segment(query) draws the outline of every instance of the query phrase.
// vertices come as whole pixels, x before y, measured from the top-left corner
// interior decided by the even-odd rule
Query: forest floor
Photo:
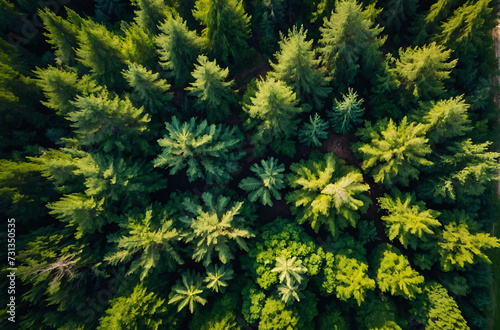
[[[500,328],[500,302],[498,301],[500,298],[500,249],[495,249],[490,255],[491,260],[494,273],[494,282],[492,288],[492,293],[494,304],[495,302],[492,312],[490,323],[490,329],[494,330]],[[498,25],[493,29],[493,37],[495,50],[495,54],[499,62],[500,67],[500,20],[497,20]],[[493,235],[500,238],[500,216],[496,223],[493,227],[491,233]],[[500,93],[497,93],[495,97],[497,105],[500,106]],[[500,182],[498,182],[498,194],[500,198]],[[497,79],[500,85],[500,75]],[[500,124],[500,115],[499,117],[499,126]],[[500,170],[499,173],[500,176]]]

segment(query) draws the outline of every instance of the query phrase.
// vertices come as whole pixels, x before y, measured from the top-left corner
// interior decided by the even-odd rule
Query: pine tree
[[[427,135],[432,142],[438,142],[443,139],[446,139],[464,135],[468,132],[472,130],[471,122],[468,117],[467,112],[470,106],[464,102],[463,95],[455,98],[451,98],[447,100],[443,100],[436,102],[432,101],[430,109],[422,118],[422,122],[428,126],[427,131]]]
[[[401,296],[409,300],[415,299],[418,294],[422,293],[421,287],[424,282],[424,277],[412,268],[406,256],[401,253],[398,249],[388,244],[385,244],[378,247],[373,257],[376,271],[376,281],[378,286],[383,293],[388,292],[394,296]]]
[[[317,109],[321,109],[323,104],[323,100],[331,92],[331,88],[327,87],[328,81],[325,77],[325,72],[318,69],[319,62],[316,58],[316,52],[312,48],[312,40],[308,41],[306,39],[307,30],[305,30],[302,25],[298,31],[296,26],[291,30],[289,30],[286,37],[281,33],[280,49],[275,55],[278,63],[269,62],[274,71],[269,72],[269,77],[286,82],[288,86],[292,87],[297,97],[303,102]]]
[[[181,283],[178,281],[175,286],[172,287],[172,292],[168,304],[172,304],[174,303],[178,304],[177,312],[181,311],[184,307],[189,306],[190,313],[194,313],[195,308],[198,304],[205,305],[207,301],[204,297],[203,286],[201,276],[197,273],[187,272],[182,275],[182,281]]]
[[[440,261],[441,267],[444,271],[461,270],[479,261],[488,263],[492,263],[483,250],[500,247],[500,239],[478,230],[478,224],[474,223],[464,211],[453,210],[455,211],[447,211],[443,212],[444,229],[439,237],[438,248],[438,252],[440,256]]]
[[[386,210],[388,214],[381,217],[386,228],[386,232],[390,240],[398,239],[405,248],[409,246],[416,249],[420,242],[424,242],[435,233],[433,229],[440,226],[440,222],[436,219],[440,213],[436,211],[425,208],[425,203],[415,201],[415,194],[407,193],[403,194],[395,189],[393,196],[388,195],[378,198],[380,208]]]
[[[225,119],[230,113],[230,105],[236,103],[236,97],[231,87],[235,85],[233,80],[226,82],[229,70],[220,68],[215,61],[209,61],[206,56],[200,55],[198,58],[199,65],[195,64],[195,68],[192,74],[195,81],[190,84],[191,86],[186,88],[188,95],[196,97],[195,106],[197,110],[205,113],[209,122],[219,121]]]
[[[404,186],[408,186],[411,179],[417,179],[420,172],[418,167],[423,166],[429,166],[434,163],[424,158],[428,154],[432,152],[425,135],[426,126],[422,124],[409,123],[405,116],[398,126],[392,120],[379,122],[373,127],[370,125],[356,133],[364,140],[370,140],[369,144],[365,144],[357,148],[362,155],[364,160],[362,167],[365,170],[370,169],[375,181],[390,186],[398,182]]]
[[[77,60],[85,66],[90,69],[93,77],[101,84],[105,85],[110,88],[123,88],[125,83],[121,73],[126,67],[125,60],[122,51],[121,43],[119,38],[105,27],[92,21],[88,20],[79,28],[78,42],[79,48],[76,50]]]
[[[171,107],[170,102],[173,98],[172,93],[166,92],[170,89],[170,85],[163,79],[159,79],[159,73],[154,74],[141,65],[139,64],[130,64],[127,70],[123,72],[123,76],[127,81],[129,85],[133,90],[130,96],[131,101],[137,106],[143,105],[149,114],[154,114],[162,111],[169,111]]]
[[[322,284],[322,289],[327,293],[335,293],[338,299],[344,301],[348,301],[353,298],[357,303],[359,307],[365,299],[367,294],[371,291],[375,289],[375,281],[368,276],[368,264],[355,258],[347,257],[346,255],[340,254],[335,255],[329,252],[326,255],[326,264],[324,268],[324,281]]]
[[[384,8],[378,19],[382,24],[385,28],[394,31],[400,31],[400,30],[404,23],[408,22],[408,20],[414,17],[417,9],[418,0],[386,0],[380,5]]]
[[[327,139],[328,134],[327,130],[329,127],[328,123],[324,120],[316,113],[313,118],[312,116],[309,116],[309,122],[306,122],[298,132],[299,141],[304,144],[310,147],[314,146],[318,147],[322,145],[321,139]]]
[[[224,293],[225,289],[228,285],[226,281],[230,280],[234,277],[234,273],[233,269],[228,266],[227,270],[225,265],[217,266],[219,265],[210,265],[207,269],[207,275],[204,280],[204,282],[207,282],[206,287],[212,291]]]
[[[467,325],[466,321],[463,317],[460,310],[457,305],[456,301],[450,296],[445,288],[440,284],[434,281],[426,284],[422,294],[418,296],[416,300],[412,304],[412,308],[410,311],[415,317],[418,322],[425,326],[425,329],[434,330],[445,330],[470,329]]]
[[[133,4],[139,9],[135,11],[136,16],[135,20],[138,25],[145,31],[149,34],[155,35],[159,32],[157,26],[162,22],[176,14],[176,10],[166,5],[163,0],[132,0]]]
[[[257,82],[257,91],[255,97],[250,97],[250,104],[243,104],[243,110],[247,112],[251,119],[257,123],[256,130],[252,137],[252,142],[256,148],[257,155],[263,153],[267,145],[271,144],[274,148],[288,155],[293,155],[295,151],[293,143],[289,139],[297,134],[296,131],[299,120],[294,119],[295,115],[303,111],[302,107],[298,107],[298,101],[294,92],[284,82],[270,78],[265,80],[261,80]],[[280,144],[283,148],[283,143],[286,149],[280,149]]]
[[[65,116],[69,113],[76,110],[74,105],[72,103],[78,95],[83,96],[89,96],[89,94],[99,92],[102,88],[95,83],[90,77],[85,75],[80,80],[76,72],[66,71],[48,65],[48,67],[43,69],[37,67],[34,72],[37,78],[36,83],[43,91],[47,101],[42,101],[42,104],[56,111],[57,114],[61,116]]]
[[[39,11],[39,16],[42,20],[42,21],[47,32],[43,34],[47,37],[47,41],[55,50],[55,54],[59,60],[60,64],[69,65],[74,64],[75,56],[75,49],[77,45],[77,37],[79,34],[78,26],[62,18],[46,8]]]
[[[260,199],[261,204],[265,205],[274,206],[271,197],[281,201],[281,195],[279,190],[285,188],[284,179],[284,174],[282,173],[285,169],[283,164],[278,165],[278,160],[271,157],[267,160],[261,160],[261,167],[256,162],[251,166],[250,170],[256,174],[258,178],[250,177],[245,178],[240,182],[239,187],[244,190],[251,193],[248,196],[249,201],[253,203]]]
[[[125,35],[121,39],[122,54],[128,63],[132,63],[144,66],[150,70],[155,69],[158,63],[153,35],[147,33],[144,29],[134,22],[129,25],[123,21],[122,22],[121,28]]]
[[[211,193],[205,192],[202,196],[203,204],[200,205],[199,201],[195,199],[185,198],[182,205],[189,214],[180,219],[188,228],[184,236],[185,243],[193,242],[193,247],[194,251],[192,257],[197,262],[203,260],[204,266],[208,266],[212,261],[213,254],[217,253],[217,257],[224,265],[234,258],[234,254],[236,250],[236,245],[243,250],[248,251],[248,247],[244,240],[255,236],[251,231],[244,226],[245,220],[239,213],[242,206],[243,202],[234,203],[229,207],[230,198],[220,195],[216,199]]]
[[[261,20],[259,26],[259,48],[264,56],[266,58],[270,58],[274,52],[277,43],[277,39],[275,34],[273,25],[272,20],[269,16],[270,16],[267,11],[262,14]]]
[[[116,265],[131,262],[127,275],[131,275],[135,273],[139,273],[141,282],[157,267],[164,269],[166,265],[169,270],[173,270],[177,264],[182,264],[184,263],[178,251],[177,242],[181,239],[180,232],[174,227],[167,208],[160,205],[151,205],[142,212],[139,211],[131,212],[119,223],[123,230],[118,234],[112,236],[108,241],[116,244],[116,250],[110,253],[103,259],[112,265]]]
[[[250,30],[249,26],[250,18],[245,12],[242,2],[237,0],[197,0],[193,12],[194,18],[199,21],[201,25],[205,27],[202,32],[203,42],[210,55],[214,57],[221,63],[227,64],[240,61],[248,52],[249,47],[246,40],[250,37]]]
[[[114,151],[136,153],[149,153],[150,149],[143,135],[147,132],[147,124],[150,120],[148,114],[144,114],[144,108],[135,108],[127,97],[123,100],[116,96],[112,99],[110,94],[105,89],[101,92],[94,95],[90,95],[86,97],[78,96],[73,103],[76,110],[68,113],[65,118],[72,122],[76,135],[76,143],[82,146],[86,146],[107,152]]]
[[[351,131],[354,125],[361,123],[364,110],[362,107],[363,99],[358,99],[358,96],[356,92],[354,92],[352,88],[348,88],[348,93],[342,95],[343,101],[339,102],[338,100],[335,100],[332,111],[326,111],[329,117],[332,124],[333,130],[337,133],[345,135]]]
[[[234,172],[238,169],[238,165],[237,161],[243,157],[244,153],[237,150],[240,144],[242,139],[236,127],[230,127],[223,125],[208,125],[205,120],[198,124],[194,117],[188,122],[180,123],[174,115],[170,123],[165,123],[168,134],[163,138],[158,140],[159,145],[164,148],[162,152],[153,162],[155,167],[163,167],[170,168],[170,174],[174,175],[186,167],[189,181],[193,181],[198,178],[206,180],[209,184],[216,183],[223,183],[228,182],[231,178],[230,173]]]
[[[372,28],[373,23],[367,12],[362,10],[361,5],[355,0],[342,0],[337,3],[335,10],[331,15],[329,19],[324,18],[323,26],[320,27],[321,35],[319,42],[321,46],[319,50],[322,64],[328,68],[336,86],[340,86],[342,91],[347,86],[353,85],[357,80],[358,76],[362,71],[365,76],[376,67],[381,47],[385,40],[377,37],[383,29],[376,26]]]
[[[308,161],[302,161],[291,165],[292,173],[288,175],[289,186],[295,190],[286,196],[286,202],[292,204],[291,210],[299,223],[310,222],[313,229],[318,232],[320,226],[325,225],[332,235],[337,235],[338,231],[349,226],[356,227],[356,223],[362,213],[366,212],[371,203],[369,198],[362,193],[369,190],[369,186],[363,183],[363,177],[359,170],[349,166],[345,166],[343,161],[337,158],[331,153],[327,153],[321,159],[318,154],[312,155]]]
[[[184,21],[180,17],[175,19],[171,18],[160,25],[160,34],[155,37],[155,42],[158,48],[158,53],[160,56],[160,65],[165,69],[170,70],[170,76],[174,78],[176,87],[184,87],[191,79],[191,73],[194,68],[194,63],[200,52],[200,42],[199,38],[194,31],[190,31]]]
[[[393,71],[397,78],[399,86],[405,89],[409,95],[413,96],[415,99],[428,100],[438,97],[443,94],[445,90],[443,81],[449,78],[451,71],[457,63],[457,59],[449,61],[452,51],[447,49],[443,46],[435,43],[431,43],[422,47],[408,48],[405,50],[399,49],[399,58],[396,62]]]

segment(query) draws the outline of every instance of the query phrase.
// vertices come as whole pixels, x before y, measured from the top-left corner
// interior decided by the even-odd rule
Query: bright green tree
[[[285,302],[285,304],[290,305],[296,300],[296,301],[300,301],[300,298],[303,298],[303,296],[300,292],[300,290],[299,285],[292,281],[293,282],[282,284],[277,285],[278,294],[283,302]]]
[[[412,302],[412,308],[410,311],[415,317],[418,322],[425,326],[425,329],[434,330],[461,330],[470,329],[467,325],[467,323],[458,307],[456,302],[442,285],[434,281],[426,284],[421,295],[418,296],[417,299]]]
[[[416,202],[414,194],[410,193],[402,194],[399,190],[395,190],[393,196],[388,195],[378,198],[380,208],[387,211],[387,215],[381,217],[386,228],[386,232],[390,240],[398,239],[405,248],[409,246],[416,249],[420,242],[424,242],[436,233],[432,230],[442,224],[436,219],[440,213],[434,210],[426,209],[424,202]]]
[[[228,117],[230,113],[230,105],[236,103],[236,96],[231,88],[235,85],[233,80],[226,82],[229,70],[220,68],[215,61],[209,61],[205,55],[200,55],[198,58],[199,65],[195,64],[195,68],[192,75],[195,80],[190,84],[191,86],[186,88],[188,95],[196,97],[195,108],[206,115],[208,121],[213,122],[222,120]]]
[[[143,105],[148,113],[153,114],[170,108],[170,102],[173,97],[172,93],[166,92],[170,89],[170,85],[163,79],[159,79],[159,74],[148,70],[140,64],[130,64],[127,70],[122,73],[129,85],[133,89],[130,95],[131,101],[137,106]]]
[[[192,242],[193,251],[192,258],[197,262],[202,261],[206,267],[212,262],[212,258],[217,254],[218,259],[225,264],[232,260],[238,247],[248,252],[247,243],[243,240],[256,236],[245,225],[245,220],[239,213],[244,202],[233,203],[230,207],[230,198],[220,195],[216,199],[211,193],[205,192],[202,196],[203,203],[201,204],[197,199],[185,198],[182,204],[184,208],[189,214],[180,218],[187,228],[184,237],[184,241],[188,243]]]
[[[367,11],[363,11],[361,5],[355,0],[343,0],[336,3],[335,10],[331,15],[329,19],[324,18],[323,26],[320,27],[321,35],[319,42],[320,46],[319,51],[321,55],[321,62],[328,68],[336,86],[340,86],[342,90],[356,82],[358,77],[362,72],[365,76],[369,72],[374,70],[380,57],[380,48],[385,40],[377,37],[383,29],[378,27],[373,27],[373,22]]]
[[[406,256],[401,253],[398,249],[388,244],[385,244],[378,247],[373,257],[376,271],[376,281],[378,286],[383,293],[388,292],[394,296],[401,296],[409,300],[415,299],[416,295],[420,294],[422,291],[421,287],[424,282],[424,277],[412,268]]]
[[[174,303],[178,304],[177,312],[181,311],[184,307],[188,306],[191,313],[194,313],[195,307],[197,307],[197,304],[205,305],[207,301],[204,297],[204,293],[202,279],[198,273],[194,274],[193,272],[187,272],[182,275],[182,281],[178,281],[172,288],[172,292],[168,304],[172,304]]]
[[[154,39],[157,46],[160,59],[159,63],[165,69],[169,71],[169,75],[174,78],[176,87],[184,87],[191,79],[191,73],[194,68],[194,63],[200,52],[200,42],[199,38],[194,31],[190,31],[182,18],[171,18],[162,23],[159,28],[160,32]]]
[[[202,32],[203,43],[208,52],[219,61],[227,65],[234,61],[238,62],[248,51],[249,47],[246,40],[250,37],[250,31],[249,24],[250,18],[245,12],[242,2],[237,0],[197,0],[193,12],[194,18],[199,21],[204,28]]]
[[[327,111],[327,113],[330,118],[333,130],[337,133],[345,135],[351,131],[354,125],[361,123],[361,118],[364,114],[364,110],[362,107],[363,99],[358,99],[358,96],[356,92],[354,92],[352,88],[348,88],[348,93],[342,95],[343,100],[339,102],[336,98],[333,106],[332,111]]]
[[[374,126],[369,125],[357,133],[362,139],[370,142],[359,147],[358,150],[362,155],[364,160],[362,167],[365,170],[370,169],[375,181],[390,186],[398,182],[404,186],[408,186],[411,179],[417,179],[420,172],[418,167],[423,166],[431,166],[433,163],[424,157],[432,151],[425,136],[426,130],[426,126],[422,124],[409,123],[405,116],[398,126],[390,119],[388,123],[384,120],[379,122]]]
[[[392,70],[396,76],[400,87],[407,91],[407,93],[417,99],[424,100],[428,100],[441,96],[445,91],[444,80],[448,79],[453,68],[455,67],[457,60],[450,60],[452,51],[433,42],[422,47],[407,48],[407,50],[399,49],[399,59],[396,60],[395,66]]]
[[[166,5],[164,0],[133,0],[132,3],[139,9],[135,11],[135,20],[137,24],[150,34],[158,34],[158,25],[166,19],[171,17],[177,12],[172,8]]]
[[[257,127],[252,137],[252,142],[256,148],[258,154],[262,154],[267,145],[271,144],[275,149],[289,155],[293,155],[295,151],[293,143],[289,139],[296,135],[297,127],[299,120],[295,119],[296,115],[304,110],[298,106],[298,101],[294,92],[283,82],[273,78],[257,81],[257,89],[255,97],[250,97],[250,102],[243,105],[243,108]]]
[[[173,270],[177,264],[182,264],[184,263],[178,251],[178,242],[181,238],[181,233],[175,228],[166,208],[159,205],[150,205],[144,212],[136,211],[130,213],[119,222],[122,229],[121,233],[111,236],[107,241],[116,244],[116,250],[109,253],[104,260],[113,265],[123,264],[132,261],[128,270],[127,275],[139,273],[141,281],[158,266],[163,269],[166,264],[168,269]]]
[[[455,98],[451,98],[446,100],[441,100],[437,102],[431,102],[430,110],[422,117],[422,122],[428,126],[427,131],[427,135],[432,142],[438,142],[441,140],[465,135],[468,132],[472,130],[471,121],[469,120],[467,112],[470,106],[464,102],[463,95]]]
[[[445,223],[443,231],[439,237],[438,246],[438,252],[440,256],[440,261],[441,267],[444,271],[461,270],[479,261],[488,263],[492,263],[483,250],[500,247],[500,239],[483,232],[480,232],[478,224],[474,223],[464,211],[453,210],[455,211],[445,211],[442,216]]]
[[[162,153],[155,159],[153,163],[155,167],[163,167],[170,168],[170,174],[174,175],[186,167],[189,181],[193,181],[198,178],[206,180],[208,183],[221,182],[228,182],[231,178],[230,173],[234,172],[238,169],[238,165],[237,161],[243,157],[244,153],[237,150],[240,144],[242,139],[236,127],[230,127],[222,125],[208,125],[205,119],[202,123],[197,123],[195,118],[191,118],[189,122],[180,123],[174,115],[170,123],[165,123],[168,134],[157,141],[163,149]]]
[[[267,160],[261,160],[261,167],[256,163],[251,166],[250,170],[256,174],[258,178],[250,177],[245,178],[240,182],[239,187],[244,190],[251,193],[247,196],[250,202],[254,202],[260,199],[261,204],[272,206],[273,204],[271,197],[281,201],[281,195],[279,190],[285,188],[284,179],[284,174],[282,173],[285,169],[283,164],[278,164],[278,160],[271,157]]]
[[[296,260],[296,256],[289,259],[282,257],[276,257],[276,267],[271,270],[271,272],[275,272],[279,273],[279,280],[281,284],[286,278],[286,284],[289,285],[293,284],[295,281],[301,283],[304,275],[301,275],[307,273],[307,268],[302,265],[302,260]]]
[[[232,268],[228,267],[227,269],[225,265],[220,266],[216,265],[210,265],[207,269],[207,275],[204,280],[204,282],[207,282],[206,287],[212,291],[224,293],[225,289],[228,285],[226,281],[231,280],[234,276],[234,272]]]
[[[259,330],[279,330],[294,329],[298,328],[298,323],[300,322],[300,318],[297,311],[295,309],[287,308],[286,304],[280,300],[272,298],[267,298],[263,307],[262,312],[261,318],[259,324]]]
[[[121,40],[122,53],[128,64],[133,63],[144,66],[150,70],[155,68],[158,63],[157,57],[153,36],[146,31],[136,23],[127,24],[123,20],[121,28],[124,34]]]
[[[289,186],[295,190],[286,196],[287,203],[292,204],[291,210],[299,223],[310,222],[313,229],[318,232],[320,226],[325,225],[332,235],[336,235],[338,231],[349,226],[355,227],[361,213],[365,213],[371,203],[369,198],[362,193],[369,190],[369,186],[364,184],[363,177],[359,170],[349,166],[345,166],[344,162],[330,152],[321,157],[317,154],[311,156],[309,160],[291,164],[292,173],[288,175]]]
[[[275,55],[278,62],[277,64],[270,62],[273,71],[269,72],[269,76],[277,79],[286,82],[288,86],[292,87],[296,95],[303,103],[307,103],[314,108],[321,109],[323,104],[323,99],[327,97],[331,90],[328,86],[328,81],[325,77],[325,72],[318,69],[319,62],[316,58],[316,52],[312,48],[312,40],[308,41],[306,39],[307,30],[304,30],[302,25],[299,30],[295,25],[292,30],[289,30],[286,37],[281,33],[280,49]]]
[[[78,28],[77,26],[57,15],[48,9],[46,8],[39,11],[39,15],[47,32],[43,34],[47,37],[47,42],[50,43],[55,50],[55,54],[59,60],[61,64],[70,65],[74,64],[75,56],[75,48],[77,44]]]
[[[327,129],[329,128],[329,124],[324,120],[316,113],[313,118],[312,116],[309,116],[309,122],[306,122],[300,129],[298,133],[299,141],[304,144],[311,147],[314,146],[318,147],[322,145],[321,139],[327,139],[328,134]]]

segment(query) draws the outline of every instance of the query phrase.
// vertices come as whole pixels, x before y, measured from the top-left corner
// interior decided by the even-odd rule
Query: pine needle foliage
[[[194,63],[200,52],[201,46],[201,42],[195,31],[189,31],[186,23],[181,17],[176,18],[169,18],[159,26],[160,33],[154,39],[157,46],[160,59],[159,63],[165,69],[169,71],[169,76],[174,78],[175,86],[184,88],[191,79],[191,73],[194,68]]]
[[[233,80],[226,82],[229,70],[220,68],[215,61],[209,61],[206,56],[201,55],[197,58],[199,64],[195,64],[195,68],[192,74],[195,81],[190,84],[191,86],[186,88],[188,95],[196,97],[195,108],[199,111],[205,114],[209,122],[214,122],[223,120],[229,116],[230,112],[230,104],[236,103],[236,96],[232,89],[234,82]]]
[[[121,29],[124,35],[121,38],[122,53],[126,61],[129,65],[133,63],[144,66],[149,69],[155,69],[158,64],[157,53],[155,47],[153,36],[146,31],[135,22],[128,24],[122,21]]]
[[[255,202],[260,199],[261,204],[272,206],[273,204],[272,198],[279,200],[281,200],[281,195],[279,190],[285,188],[284,177],[283,173],[285,169],[284,164],[278,164],[278,159],[271,157],[266,160],[261,160],[261,167],[256,163],[251,166],[250,170],[256,174],[258,178],[250,177],[245,178],[240,182],[239,187],[244,190],[251,193],[247,196],[250,202]]]
[[[417,167],[433,165],[433,163],[425,158],[432,151],[425,136],[426,130],[426,126],[420,123],[416,124],[412,122],[408,123],[407,117],[404,117],[398,126],[391,118],[387,124],[386,120],[378,122],[373,128],[370,124],[356,133],[364,140],[370,140],[369,144],[361,145],[358,149],[364,159],[362,167],[365,170],[370,169],[375,182],[382,183],[388,187],[398,182],[404,186],[408,186],[411,179],[418,179],[420,171]]]
[[[61,64],[68,65],[74,64],[75,60],[75,51],[74,49],[77,44],[78,28],[79,27],[69,21],[64,19],[48,9],[47,7],[43,9],[39,10],[39,16],[42,20],[44,27],[47,31],[43,34],[47,37],[47,42],[55,49],[55,53]]]
[[[339,101],[335,99],[332,111],[327,111],[327,113],[330,118],[333,130],[337,133],[344,135],[349,133],[352,129],[354,125],[361,123],[364,110],[362,107],[363,99],[358,99],[358,94],[354,92],[352,88],[348,88],[348,93],[342,95],[343,100]]]
[[[135,12],[136,16],[135,19],[136,23],[146,31],[151,34],[158,34],[158,24],[171,17],[176,14],[176,10],[166,5],[164,0],[132,0],[132,4],[138,8]]]
[[[174,115],[170,123],[165,123],[168,134],[163,138],[158,140],[158,143],[163,149],[162,153],[153,161],[154,167],[161,167],[170,168],[170,174],[175,175],[181,170],[187,167],[186,174],[190,182],[198,178],[206,180],[209,184],[216,183],[227,183],[231,178],[230,173],[235,172],[238,168],[238,160],[242,158],[245,153],[237,150],[242,140],[242,138],[236,127],[231,127],[223,125],[208,125],[206,120],[197,123],[194,117],[188,122],[181,123]]]
[[[327,139],[328,133],[329,124],[324,120],[316,113],[313,118],[312,116],[309,116],[309,122],[304,123],[298,134],[299,140],[301,143],[305,144],[310,147],[314,146],[318,147],[322,145],[321,139]]]
[[[216,253],[218,258],[224,265],[234,258],[234,253],[238,247],[248,252],[248,247],[244,239],[247,239],[255,236],[245,225],[245,220],[239,213],[244,202],[233,203],[230,207],[230,198],[220,195],[217,198],[208,192],[202,193],[202,205],[197,199],[185,198],[182,204],[185,209],[190,215],[183,216],[181,220],[187,228],[183,238],[186,243],[193,242],[192,246],[193,250],[192,258],[197,262],[202,261],[206,268],[211,262]]]
[[[407,193],[403,194],[399,190],[395,190],[393,196],[388,195],[378,198],[380,208],[386,210],[388,214],[381,217],[386,228],[386,232],[390,240],[398,239],[405,248],[409,246],[415,250],[421,242],[424,242],[435,235],[435,229],[441,226],[441,223],[436,219],[440,213],[434,210],[426,209],[425,203],[415,201],[415,194]]]
[[[286,37],[281,33],[281,39],[279,43],[280,49],[275,55],[278,64],[270,63],[274,71],[269,72],[270,77],[286,82],[288,86],[292,87],[296,95],[301,101],[317,109],[322,109],[323,101],[331,91],[331,87],[327,87],[328,81],[325,77],[326,72],[319,69],[319,60],[316,60],[316,52],[312,47],[312,40],[308,41],[306,39],[307,30],[304,30],[302,25],[299,30],[295,25],[288,33]]]
[[[177,282],[172,288],[172,292],[168,304],[178,304],[178,312],[187,306],[188,306],[190,312],[194,313],[197,304],[205,305],[207,301],[204,297],[203,283],[201,277],[198,273],[194,274],[194,272],[187,272],[182,275],[182,280]]]
[[[104,260],[108,262],[112,265],[125,264],[131,262],[127,275],[138,273],[142,282],[156,267],[165,268],[165,263],[169,270],[173,270],[177,264],[182,264],[184,263],[178,251],[178,243],[181,238],[181,234],[173,225],[173,221],[170,217],[167,208],[157,204],[148,206],[143,212],[136,210],[129,213],[120,223],[122,229],[119,235],[113,235],[108,241],[116,246],[116,250],[105,256]]]
[[[335,236],[340,230],[350,226],[356,227],[356,223],[362,213],[366,212],[372,201],[362,193],[370,189],[368,185],[363,183],[363,176],[356,168],[344,165],[344,162],[330,152],[321,157],[317,154],[312,154],[309,160],[298,163],[293,163],[291,167],[292,173],[287,176],[290,187],[296,189],[285,197],[288,204],[292,204],[291,209],[299,223],[310,222],[313,229],[317,232],[323,224]]]

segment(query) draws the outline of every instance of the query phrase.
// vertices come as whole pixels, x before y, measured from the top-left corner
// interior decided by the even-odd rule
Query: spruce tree
[[[55,54],[59,60],[59,64],[70,65],[74,64],[75,56],[75,49],[77,45],[77,37],[79,33],[78,25],[77,26],[57,15],[48,9],[46,8],[39,11],[39,15],[47,32],[43,34],[47,37],[47,42],[50,43],[55,50]]]
[[[313,119],[313,117],[309,115],[309,122],[306,122],[298,132],[299,141],[304,144],[310,147],[314,146],[318,147],[322,145],[321,139],[327,139],[328,134],[327,130],[329,127],[328,122],[324,121],[316,112]]]
[[[170,7],[165,4],[164,0],[133,0],[132,3],[139,9],[135,11],[136,16],[135,19],[136,22],[146,33],[154,35],[158,33],[158,25],[167,19],[172,17],[176,13],[175,9]]]
[[[285,82],[293,89],[296,95],[301,101],[317,109],[321,109],[323,104],[323,99],[327,97],[332,88],[327,87],[328,81],[325,77],[325,72],[318,69],[319,62],[316,58],[316,52],[312,48],[312,40],[308,41],[306,39],[307,30],[304,30],[302,25],[299,30],[295,25],[292,30],[289,30],[287,36],[281,35],[281,39],[279,43],[280,49],[275,55],[278,64],[270,63],[274,71],[269,72],[269,76]]]
[[[201,43],[195,31],[190,31],[187,26],[185,21],[180,18],[170,18],[160,25],[160,34],[155,37],[155,42],[158,48],[158,53],[160,56],[160,64],[164,69],[169,70],[169,75],[174,78],[176,87],[183,87],[192,79],[191,74],[194,68],[194,63],[200,52]]]
[[[168,134],[163,138],[158,140],[158,143],[163,149],[162,153],[155,159],[153,163],[155,167],[163,167],[170,168],[170,174],[174,175],[187,166],[187,170],[186,174],[190,182],[198,178],[206,180],[209,184],[216,183],[227,183],[231,178],[231,173],[235,172],[238,168],[237,161],[243,157],[244,153],[237,150],[241,142],[242,138],[236,127],[231,127],[223,125],[208,125],[206,120],[197,123],[194,117],[188,122],[181,123],[174,115],[170,123],[165,123]]]
[[[122,53],[127,62],[142,65],[151,70],[156,68],[158,61],[156,57],[157,56],[153,36],[146,31],[135,22],[128,24],[123,21],[121,28],[124,33],[121,41]]]
[[[226,65],[230,63],[238,62],[247,55],[249,48],[247,40],[250,36],[250,31],[249,24],[250,18],[245,11],[242,2],[237,0],[197,0],[193,12],[194,18],[199,21],[204,28],[202,32],[203,43],[210,55],[214,57],[220,62]]]
[[[358,99],[357,93],[353,91],[350,87],[347,94],[342,95],[343,101],[335,100],[332,110],[327,112],[331,122],[333,130],[337,133],[345,135],[351,131],[354,125],[359,124],[364,113],[364,109],[362,107],[363,99]]]
[[[364,161],[362,167],[365,170],[370,169],[375,181],[391,187],[394,183],[399,183],[404,186],[408,186],[411,179],[417,179],[420,172],[418,167],[423,166],[431,166],[433,163],[424,157],[432,151],[425,136],[426,127],[422,124],[409,123],[405,116],[398,126],[392,120],[379,122],[373,127],[370,125],[356,133],[364,140],[370,140],[369,144],[359,144],[357,149],[362,154]]]
[[[293,155],[295,151],[293,143],[289,139],[297,134],[297,125],[299,121],[294,116],[304,110],[298,106],[298,101],[294,92],[283,82],[273,78],[257,81],[257,91],[254,97],[250,97],[250,103],[243,104],[243,109],[247,112],[252,121],[256,122],[257,127],[252,137],[252,142],[256,148],[256,153],[261,154],[270,143],[276,151],[289,155]]]
[[[230,105],[236,103],[236,97],[231,87],[235,85],[233,80],[226,82],[229,70],[220,68],[215,61],[209,61],[206,56],[201,55],[197,58],[199,64],[195,64],[195,68],[192,74],[195,81],[190,84],[191,86],[186,88],[188,95],[196,97],[195,106],[197,110],[205,113],[209,122],[215,122],[225,119],[230,113]]]

